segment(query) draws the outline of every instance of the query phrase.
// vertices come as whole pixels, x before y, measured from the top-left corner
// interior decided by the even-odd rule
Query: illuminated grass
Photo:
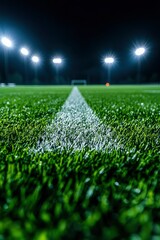
[[[83,87],[79,88],[87,103],[103,123],[105,125],[110,127],[125,146],[127,151],[115,150],[108,152],[89,151],[63,152],[30,153],[30,148],[35,147],[40,136],[45,133],[46,126],[48,126],[61,108],[72,88],[26,88],[24,94],[24,89],[20,88],[10,89],[0,89],[0,111],[1,115],[0,122],[0,239],[34,239],[38,240],[57,239],[158,239],[160,235],[160,193],[159,189],[160,183],[160,96],[159,92],[146,92],[146,90],[160,90],[159,86],[147,86],[135,87],[131,86],[103,87]]]

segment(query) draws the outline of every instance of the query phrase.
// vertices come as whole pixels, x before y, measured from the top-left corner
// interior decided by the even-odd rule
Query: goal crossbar
[[[71,85],[77,85],[81,84],[86,85],[87,84],[87,80],[83,79],[76,79],[78,80],[75,79],[71,81]]]

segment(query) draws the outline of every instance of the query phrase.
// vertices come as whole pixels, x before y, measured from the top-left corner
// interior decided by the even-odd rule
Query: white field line
[[[160,90],[144,90],[144,92],[151,93],[160,93]]]
[[[88,150],[107,151],[111,151],[114,149],[118,149],[122,147],[118,143],[117,139],[111,129],[106,127],[94,113],[92,109],[88,105],[85,100],[82,96],[77,87],[74,87],[71,93],[62,107],[61,111],[58,112],[55,117],[51,124],[47,126],[45,134],[41,138],[38,142],[36,149],[34,149],[34,152],[56,151],[59,150],[59,151],[68,150],[73,152],[77,151]]]

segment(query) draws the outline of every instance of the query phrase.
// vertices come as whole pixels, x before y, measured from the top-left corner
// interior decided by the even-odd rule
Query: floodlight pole
[[[56,84],[60,84],[59,72],[59,68],[62,62],[62,59],[58,57],[54,58],[53,57],[53,61],[52,59],[54,66],[55,64],[56,74]]]
[[[59,84],[59,67],[57,63],[56,66],[56,83]]]
[[[145,49],[144,47],[140,47],[135,50],[135,54],[138,58],[137,74],[137,83],[139,83],[141,79],[141,58],[144,54],[146,50]]]
[[[8,82],[8,51],[4,46],[4,67],[5,81],[7,85]]]
[[[12,48],[13,45],[11,40],[4,36],[4,37],[1,38],[1,43],[3,44],[4,54],[4,70],[5,78],[5,82],[8,83],[8,48]]]
[[[24,65],[25,77],[25,84],[29,83],[28,82],[28,78],[27,65],[27,59],[25,57],[24,61]]]
[[[23,57],[24,69],[24,84],[27,84],[28,82],[27,68],[27,60],[25,56]]]
[[[137,73],[137,83],[139,83],[141,79],[141,60],[139,56],[138,60]]]
[[[38,83],[38,72],[37,68],[40,60],[38,56],[34,55],[33,57],[32,55],[31,61],[32,59],[34,70],[34,82],[37,83]]]
[[[34,70],[34,74],[35,82],[38,82],[38,74],[37,65],[35,63]]]
[[[108,65],[108,81],[110,84],[111,76],[111,71],[110,67],[111,67],[109,63]]]
[[[107,63],[107,66],[108,70],[107,68],[108,73],[107,71],[108,79],[107,80],[110,84],[111,78],[111,68],[115,60],[114,59],[112,56],[109,56],[105,58],[104,61],[106,65]]]
[[[27,48],[23,47],[20,49],[20,52],[23,58],[24,70],[24,84],[27,84],[28,83],[27,70],[27,58],[29,54],[29,50]]]

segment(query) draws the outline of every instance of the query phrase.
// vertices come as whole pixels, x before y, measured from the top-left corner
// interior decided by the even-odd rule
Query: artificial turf
[[[68,239],[122,239],[139,240],[160,239],[160,180],[159,176],[160,172],[160,86],[141,86],[113,86],[109,87],[97,86],[90,86],[78,87],[87,102],[104,124],[113,130],[115,138],[120,140],[123,148],[108,152],[90,151],[72,152],[68,151],[56,152],[35,153],[29,150],[35,146],[38,140],[45,131],[45,127],[50,123],[65,101],[71,91],[71,87],[64,86],[58,87],[30,87],[0,88],[0,240],[6,239],[10,240],[33,239],[37,240]]]

